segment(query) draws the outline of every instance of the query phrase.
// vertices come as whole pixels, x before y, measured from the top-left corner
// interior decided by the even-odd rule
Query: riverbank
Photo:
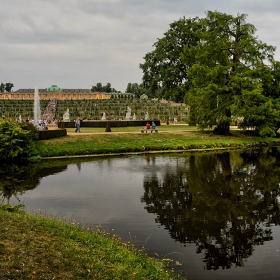
[[[90,229],[84,230],[74,221],[65,222],[52,217],[45,217],[37,213],[37,215],[31,215],[14,207],[0,206],[0,223],[1,227],[0,254],[0,276],[1,280],[16,279],[73,279],[77,280],[82,279],[129,279],[177,279],[181,277],[175,275],[172,269],[168,271],[166,268],[167,262],[148,257],[145,252],[144,247],[140,250],[135,249],[132,244],[123,242],[119,238],[111,232],[106,232],[99,227],[93,231]]]
[[[183,153],[197,151],[229,149],[246,148],[259,147],[269,145],[278,145],[280,142],[280,138],[263,138],[247,134],[239,130],[231,130],[231,136],[222,136],[213,134],[211,130],[200,131],[195,127],[191,127],[184,125],[167,125],[163,126],[159,126],[159,133],[141,133],[138,127],[118,128],[114,128],[112,132],[104,132],[104,129],[94,129],[82,128],[80,133],[74,133],[74,129],[68,129],[65,137],[39,141],[37,144],[37,148],[42,158],[63,157],[85,157],[106,155],[110,155],[146,153],[179,152]]]

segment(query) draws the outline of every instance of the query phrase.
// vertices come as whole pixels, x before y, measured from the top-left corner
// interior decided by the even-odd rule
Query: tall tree
[[[6,84],[2,83],[0,85],[0,91],[2,94],[5,90],[5,85]]]
[[[125,91],[127,93],[131,93],[135,94],[135,97],[139,98],[141,95],[146,93],[146,89],[144,88],[143,84],[133,83],[129,83],[128,82],[127,87]]]
[[[112,85],[108,82],[104,88],[104,90],[106,93],[110,93],[112,91],[111,86]]]
[[[247,15],[243,14],[234,16],[221,13],[208,11],[207,16],[203,21],[205,27],[205,31],[199,33],[200,43],[196,46],[186,46],[182,55],[184,63],[188,63],[190,56],[194,58],[195,62],[187,71],[188,77],[191,81],[191,85],[189,90],[186,95],[185,101],[191,108],[192,113],[196,121],[202,128],[215,126],[214,132],[221,134],[229,134],[230,125],[233,109],[236,115],[242,116],[244,112],[240,106],[240,101],[247,102],[252,96],[259,100],[256,102],[266,103],[261,82],[263,73],[268,74],[273,61],[273,54],[276,48],[259,41],[255,35],[256,28],[251,24],[246,23],[246,19]]]
[[[191,67],[193,63],[193,56],[185,56],[183,62],[181,56],[184,46],[192,47],[197,46],[200,40],[199,31],[203,29],[200,18],[186,19],[185,17],[170,24],[170,29],[165,33],[163,38],[157,40],[153,46],[154,50],[146,54],[144,58],[145,62],[139,65],[143,72],[143,86],[148,89],[149,96],[156,97],[170,98],[181,103],[184,99],[185,91],[189,89],[189,80],[187,74],[187,68]]]
[[[11,92],[12,88],[14,87],[13,83],[6,83],[5,85],[5,89],[7,92]]]
[[[97,86],[92,86],[91,91],[94,92],[102,92],[102,88],[103,90],[102,82],[101,84],[100,82],[95,85]]]

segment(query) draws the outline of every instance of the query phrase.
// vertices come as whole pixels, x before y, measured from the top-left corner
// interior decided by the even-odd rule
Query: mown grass
[[[105,154],[124,153],[135,153],[157,151],[155,152],[178,151],[186,151],[202,149],[240,148],[280,143],[278,138],[264,138],[246,135],[242,132],[237,130],[233,131],[231,136],[224,136],[214,135],[211,130],[204,131],[200,131],[195,127],[181,126],[177,125],[169,126],[159,126],[159,133],[141,133],[138,127],[115,128],[110,132],[104,133],[104,127],[98,134],[97,128],[82,129],[82,133],[72,135],[68,135],[64,137],[40,141],[36,144],[41,157],[53,157],[83,155],[85,156]],[[69,129],[68,132],[73,132],[75,129]],[[90,132],[92,134],[86,134]]]
[[[155,259],[147,256],[144,249],[137,250],[129,243],[122,242],[119,237],[98,227],[94,232],[90,229],[86,230],[81,229],[73,220],[71,225],[57,219],[46,218],[40,215],[34,216],[22,211],[6,211],[14,208],[9,206],[0,206],[0,280],[13,279],[73,279],[77,280],[82,279],[123,279],[177,279],[182,277],[175,274],[174,270],[166,268],[166,263],[162,260]]]

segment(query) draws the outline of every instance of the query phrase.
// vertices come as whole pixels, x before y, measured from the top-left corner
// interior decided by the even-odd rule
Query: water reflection
[[[28,190],[32,190],[38,186],[40,182],[41,178],[61,172],[67,169],[67,165],[54,166],[50,166],[35,164],[20,165],[12,164],[2,164],[0,171],[0,198],[2,195],[2,201],[5,203],[9,203],[11,198],[14,197],[18,198],[18,195],[21,195]]]
[[[246,151],[241,154],[237,152],[231,153],[194,155],[186,158],[171,172],[167,172],[160,178],[156,172],[145,178],[144,187],[144,194],[142,201],[146,202],[146,210],[157,215],[156,222],[164,226],[169,232],[172,238],[182,243],[195,243],[197,247],[197,253],[204,253],[205,268],[208,270],[222,268],[229,269],[232,265],[243,266],[245,259],[252,255],[255,246],[273,239],[270,225],[280,225],[279,204],[277,198],[280,192],[279,182],[280,174],[279,153],[276,147],[270,150],[254,151]]]
[[[232,268],[243,266],[246,259],[253,259],[255,250],[262,244],[273,244],[280,239],[279,226],[271,230],[271,226],[280,224],[279,194],[280,167],[278,147],[258,151],[230,152],[181,155],[150,155],[86,160],[58,161],[44,161],[38,164],[24,166],[2,165],[0,172],[0,195],[9,203],[14,195],[33,209],[41,209],[79,218],[92,227],[99,224],[115,229],[122,239],[128,240],[128,232],[137,235],[139,247],[149,243],[151,255],[155,252],[163,256],[174,251],[182,253],[179,257],[191,279],[225,279],[236,278],[239,274]],[[250,276],[253,268],[254,272],[261,273],[266,269],[257,263],[255,258],[241,270]],[[279,267],[274,265],[277,261],[278,254],[268,249],[267,258],[274,274],[279,274]],[[229,268],[219,275],[218,268]],[[201,269],[203,257],[205,270]],[[278,235],[274,232],[278,230]]]

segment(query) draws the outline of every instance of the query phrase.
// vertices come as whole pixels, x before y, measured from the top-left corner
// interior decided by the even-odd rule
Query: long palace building
[[[97,92],[93,92],[89,89],[62,89],[56,85],[52,85],[51,87],[43,89],[38,89],[39,93],[39,100],[50,100],[54,99],[61,100],[94,100],[98,99],[103,100],[114,98],[118,98],[121,96],[127,98],[135,95],[134,94],[128,93],[111,93]],[[18,89],[20,90],[9,92],[5,92],[0,95],[0,99],[13,100],[34,100],[34,93],[35,89]]]

